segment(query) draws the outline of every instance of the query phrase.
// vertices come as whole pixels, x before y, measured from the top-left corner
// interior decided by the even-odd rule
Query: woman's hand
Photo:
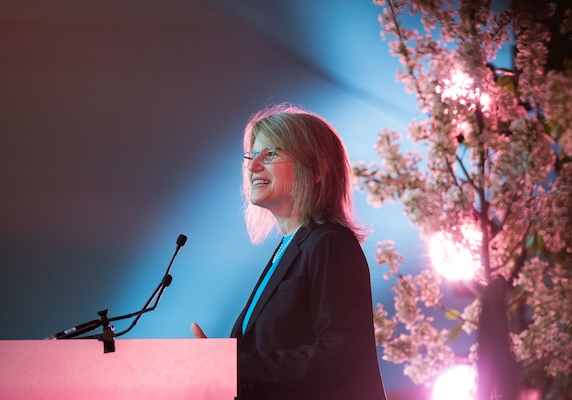
[[[190,329],[195,338],[202,339],[203,339],[207,338],[200,326],[196,323],[192,323],[190,327]]]

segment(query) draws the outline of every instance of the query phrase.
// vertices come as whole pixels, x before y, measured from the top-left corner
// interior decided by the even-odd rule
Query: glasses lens
[[[260,152],[261,160],[264,164],[266,164],[270,163],[273,159],[275,155],[275,151],[274,148],[270,147],[268,147],[264,149]]]
[[[245,152],[243,156],[243,162],[244,166],[248,167],[252,162],[253,159],[255,155],[252,152],[248,151],[250,152]]]
[[[260,155],[260,160],[263,164],[267,164],[271,162],[275,156],[275,149],[272,147],[268,147],[259,152],[254,152],[250,151],[243,154],[243,163],[245,167],[250,167],[253,161],[256,156]]]

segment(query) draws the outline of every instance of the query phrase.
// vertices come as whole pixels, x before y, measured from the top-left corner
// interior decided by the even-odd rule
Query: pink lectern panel
[[[0,341],[0,399],[6,400],[19,399],[57,400],[66,399],[96,400],[107,399],[172,399],[217,400],[233,399],[236,395],[236,339],[119,339],[115,341],[115,352],[104,354],[103,343],[97,340],[16,340]]]

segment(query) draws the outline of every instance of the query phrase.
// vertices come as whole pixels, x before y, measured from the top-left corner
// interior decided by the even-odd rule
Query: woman
[[[284,238],[271,258],[231,333],[238,343],[239,400],[271,399],[296,400],[353,400],[386,399],[379,371],[374,340],[371,291],[368,265],[359,243],[365,236],[353,219],[351,168],[343,143],[333,128],[320,117],[292,106],[280,105],[260,112],[252,116],[245,129],[244,144],[244,193],[247,203],[245,217],[248,231],[253,243],[261,243],[277,225]],[[192,330],[196,337],[205,337],[199,327],[193,323]]]

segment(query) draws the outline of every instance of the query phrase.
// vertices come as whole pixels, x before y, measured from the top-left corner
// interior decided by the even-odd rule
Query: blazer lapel
[[[250,329],[278,286],[282,281],[284,276],[293,264],[297,256],[300,252],[299,245],[304,241],[311,231],[311,228],[302,228],[295,236],[283,255],[275,271],[267,284],[254,309],[247,326],[244,335]],[[259,286],[260,282],[265,274],[269,267],[267,267],[264,272],[255,289]],[[252,299],[252,295],[248,303],[249,304]]]

